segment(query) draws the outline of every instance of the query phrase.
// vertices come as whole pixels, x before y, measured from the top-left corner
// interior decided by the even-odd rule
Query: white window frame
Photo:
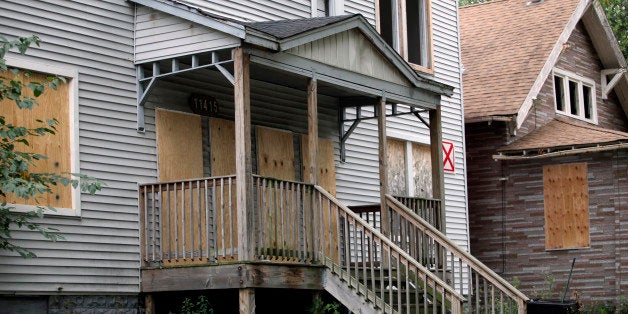
[[[552,75],[554,95],[554,108],[556,113],[562,115],[595,124],[598,124],[597,109],[596,85],[594,80],[580,76],[572,72],[559,69],[554,69]],[[577,83],[578,97],[578,115],[571,114],[569,101],[571,96],[569,90],[569,81]],[[557,90],[556,91],[555,77],[559,77],[562,78],[562,87],[564,94],[564,110],[558,110],[558,105],[556,100]],[[591,118],[585,118],[583,86],[588,86],[591,90]]]
[[[423,45],[427,47],[421,51],[422,57],[427,59],[423,65],[413,63],[409,61],[409,57],[407,31],[407,21],[406,10],[407,6],[406,2],[411,0],[381,0],[383,1],[391,1],[392,17],[392,48],[396,50],[408,63],[414,70],[432,74],[434,74],[434,51],[433,36],[432,13],[432,0],[415,0],[418,1],[424,1],[424,5],[423,20],[419,22],[424,26],[422,36],[417,40],[424,41]],[[381,23],[382,19],[380,16],[381,12],[379,4],[380,0],[376,0],[376,27],[378,32],[381,33]]]
[[[68,94],[70,145],[70,173],[77,173],[80,171],[79,160],[79,147],[78,92],[78,69],[63,65],[48,63],[41,63],[37,59],[21,56],[6,56],[5,59],[8,67],[29,71],[65,77],[68,85]],[[80,188],[71,189],[72,208],[61,208],[55,207],[56,212],[45,209],[44,214],[48,216],[56,216],[81,217],[81,203],[80,198],[81,192]],[[17,212],[29,212],[37,209],[37,205],[7,204],[13,208],[12,211]]]

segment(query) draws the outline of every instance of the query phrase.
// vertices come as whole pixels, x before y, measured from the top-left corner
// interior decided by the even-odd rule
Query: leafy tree
[[[56,229],[42,226],[34,220],[44,218],[44,211],[57,211],[52,206],[35,206],[32,211],[24,213],[14,212],[14,207],[6,202],[8,196],[26,201],[33,200],[37,203],[41,196],[52,192],[52,187],[58,185],[80,187],[82,191],[93,193],[101,189],[102,185],[100,181],[80,174],[60,173],[42,173],[33,171],[38,160],[46,160],[46,156],[28,151],[29,141],[32,137],[51,136],[55,134],[58,121],[52,118],[45,121],[37,120],[36,127],[27,127],[11,124],[2,113],[8,110],[0,110],[0,251],[5,250],[19,253],[23,257],[35,257],[35,254],[27,249],[15,244],[11,240],[11,232],[14,228],[32,230],[40,233],[44,238],[54,241],[63,239]],[[40,41],[37,36],[23,37],[13,40],[8,40],[0,35],[0,98],[1,106],[9,106],[14,103],[20,110],[31,110],[38,105],[36,98],[43,94],[47,88],[56,90],[59,85],[65,83],[65,79],[61,77],[49,77],[45,81],[24,83],[19,78],[20,70],[8,67],[5,58],[6,53],[10,50],[15,49],[21,54],[25,54],[28,48],[33,44],[39,46]],[[22,72],[23,77],[30,77],[29,72]]]
[[[628,59],[628,0],[602,0],[601,3],[605,11],[610,24],[618,41],[624,57]]]

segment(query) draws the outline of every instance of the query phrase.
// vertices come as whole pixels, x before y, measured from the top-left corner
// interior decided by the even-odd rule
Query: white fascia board
[[[544,65],[538,75],[528,94],[522,104],[516,115],[516,129],[520,128],[526,119],[528,114],[532,107],[533,101],[537,96],[549,75],[558,61],[563,48],[563,44],[567,42],[575,27],[591,4],[591,0],[580,0],[580,2],[560,35]]]
[[[178,17],[228,34],[243,39],[245,36],[245,29],[243,25],[220,20],[207,16],[192,12],[188,8],[184,8],[184,5],[169,4],[159,0],[129,0],[129,1]]]

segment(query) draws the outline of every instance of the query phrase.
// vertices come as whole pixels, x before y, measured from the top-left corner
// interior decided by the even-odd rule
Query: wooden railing
[[[441,201],[438,199],[433,199],[416,197],[398,196],[392,196],[396,199],[402,204],[423,219],[440,231],[443,231],[442,224],[442,217],[443,213],[441,210]]]
[[[181,265],[203,263],[237,259],[237,223],[235,203],[235,176],[196,179],[140,185],[140,206],[141,238],[143,246],[141,253],[144,265]]]
[[[521,292],[463,249],[454,243],[433,226],[392,196],[387,195],[386,202],[390,214],[391,232],[391,238],[393,242],[425,267],[444,280],[458,291],[460,295],[467,296],[468,301],[465,305],[465,312],[474,313],[526,313],[526,303],[529,299]]]
[[[461,313],[464,299],[461,295],[415,260],[406,252],[323,189],[316,185],[315,199],[318,228],[315,232],[318,246],[327,266],[358,293],[363,295],[385,313],[403,313],[436,311],[440,308],[439,312]]]

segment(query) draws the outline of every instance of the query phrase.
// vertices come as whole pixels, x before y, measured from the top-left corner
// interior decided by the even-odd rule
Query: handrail
[[[398,213],[445,248],[456,255],[473,269],[482,274],[487,278],[489,282],[503,291],[509,296],[517,301],[519,305],[525,304],[529,298],[476,258],[461,248],[442,233],[418,215],[408,209],[400,202],[391,195],[386,195],[386,199],[387,205],[394,209]]]
[[[411,256],[385,236],[365,221],[358,215],[352,211],[345,205],[340,202],[333,196],[321,187],[315,184],[315,189],[327,199],[331,201],[338,208],[342,209],[345,215],[350,217],[361,225],[361,227],[367,230],[380,241],[390,248],[397,256],[401,257],[414,267],[420,271],[422,275],[426,276],[430,281],[434,283],[436,287],[441,287],[448,295],[457,300],[458,304],[460,304],[466,300],[461,294],[450,286],[440,278],[435,275]],[[452,305],[452,307],[457,308],[457,306]]]

